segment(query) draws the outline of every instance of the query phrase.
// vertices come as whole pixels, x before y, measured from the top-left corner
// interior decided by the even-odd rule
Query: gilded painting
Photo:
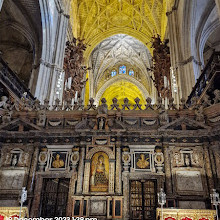
[[[106,192],[108,191],[109,175],[109,160],[108,155],[102,152],[97,152],[99,153],[94,154],[91,164],[90,183],[90,191],[93,192]]]

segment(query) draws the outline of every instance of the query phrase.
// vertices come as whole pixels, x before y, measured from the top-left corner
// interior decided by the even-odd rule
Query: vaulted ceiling
[[[98,82],[103,72],[107,69],[115,65],[120,62],[124,62],[129,63],[132,65],[138,66],[143,72],[147,73],[152,64],[151,63],[151,57],[150,53],[146,47],[141,42],[134,38],[130,36],[122,34],[118,34],[108,38],[101,42],[93,51],[91,55],[93,73],[94,75],[93,77],[96,82]]]
[[[74,35],[82,39],[85,39],[90,46],[86,53],[90,54],[95,47],[99,43],[106,38],[118,33],[126,34],[130,35],[138,39],[144,43],[148,43],[151,41],[151,37],[155,34],[160,34],[163,39],[166,29],[167,22],[166,13],[170,4],[174,0],[73,0],[72,3],[71,15],[73,25]],[[149,45],[148,44],[150,50],[150,43]]]
[[[150,78],[151,72],[147,71],[152,67],[151,54],[152,51],[151,44],[152,37],[159,34],[163,40],[166,33],[167,21],[166,12],[171,10],[174,0],[73,0],[71,7],[71,21],[73,29],[73,33],[76,38],[85,39],[85,41],[88,46],[84,54],[86,65],[93,67],[88,76],[89,80],[86,86],[85,100],[86,104],[90,97],[96,97],[103,88],[108,89],[108,96],[112,93],[110,88],[116,88],[115,86],[105,87],[106,82],[103,76],[105,70],[109,69],[117,64],[122,63],[136,66],[140,71],[142,75],[142,78],[137,80],[133,79],[136,90],[151,95],[153,90],[154,90],[152,81]],[[121,80],[119,75],[113,80],[112,78],[112,85],[118,80],[117,88],[119,88]],[[128,76],[126,77],[124,87],[132,83]],[[126,92],[132,94],[133,89],[127,88]],[[124,99],[121,95],[120,100]],[[141,85],[145,88],[145,92]]]

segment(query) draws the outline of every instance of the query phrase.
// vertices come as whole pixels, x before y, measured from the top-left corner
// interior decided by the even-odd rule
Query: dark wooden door
[[[68,199],[69,184],[70,180],[68,179],[44,179],[43,183],[43,187],[41,195],[41,203],[40,216],[43,217],[65,217],[66,215],[66,210]]]
[[[149,220],[156,219],[156,181],[150,180],[135,180],[130,182],[130,219],[139,220]]]

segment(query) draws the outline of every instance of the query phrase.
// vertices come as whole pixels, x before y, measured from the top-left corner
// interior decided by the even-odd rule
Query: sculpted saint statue
[[[52,165],[54,168],[60,168],[64,166],[64,162],[61,158],[60,160],[60,155],[58,154],[57,153],[56,158],[53,162]]]
[[[140,158],[138,159],[137,166],[142,169],[143,169],[149,166],[149,161],[148,163],[149,158],[145,159],[145,155],[144,154],[140,154]]]

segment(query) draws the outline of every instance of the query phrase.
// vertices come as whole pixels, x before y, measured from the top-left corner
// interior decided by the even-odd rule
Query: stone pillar
[[[220,151],[219,146],[220,148],[220,144],[219,142],[215,142],[217,143],[214,143],[214,145],[212,145],[211,149],[213,157],[213,159],[212,159],[215,166],[212,168],[215,169],[216,181],[215,180],[216,186],[216,187],[219,191],[220,187]]]
[[[89,191],[90,173],[90,168],[91,160],[87,160],[85,161],[84,176],[84,180],[83,189],[83,193],[88,193]]]
[[[124,198],[123,211],[123,218],[124,220],[128,220],[129,218],[129,180],[128,176],[129,178],[129,174],[128,172],[124,172],[122,173],[123,185],[123,194]]]
[[[218,147],[212,143],[211,144],[211,145],[209,149],[209,152],[211,164],[212,169],[213,179],[215,187],[215,190],[218,183],[217,182],[217,164],[215,160],[215,156],[214,156],[218,150],[217,151]]]
[[[27,187],[28,192],[32,192],[33,190],[33,185],[36,171],[37,167],[38,160],[39,148],[39,143],[37,143],[36,142],[34,151],[31,161],[30,173],[28,182]]]
[[[187,48],[183,48],[186,43],[184,41],[182,35],[187,35],[188,35],[188,31],[186,34],[186,32],[182,33],[183,32],[181,28],[181,23],[178,19],[178,10],[179,9],[174,6],[170,12],[167,12],[168,22],[169,35],[170,47],[170,53],[171,65],[173,68],[174,74],[177,79],[178,86],[178,90],[177,94],[173,94],[176,103],[178,104],[181,97],[187,98],[190,93],[191,93],[192,89],[195,84],[195,77],[194,72],[199,73],[201,68],[200,67],[200,62],[196,61],[194,56],[192,55],[190,45],[187,45]],[[191,12],[189,7],[187,10],[188,14],[186,15],[186,19],[190,20]],[[184,40],[185,39],[189,36],[185,36]],[[188,21],[185,23],[188,24]]]
[[[109,162],[109,193],[113,193],[112,194],[114,193],[114,183],[115,171],[114,167],[115,169],[115,160],[110,159]]]
[[[116,183],[115,181],[115,186],[116,190],[115,188],[116,193],[121,194],[122,192],[122,184],[121,186],[122,181],[121,172],[122,172],[121,167],[121,149],[119,144],[117,144],[116,147],[116,173],[115,177]]]
[[[69,217],[72,215],[73,203],[73,198],[72,198],[75,192],[75,183],[77,179],[77,174],[76,170],[73,170],[71,179],[70,180],[69,190],[68,201],[66,216],[70,216]]]
[[[208,184],[209,194],[211,191],[214,187],[213,175],[212,174],[211,164],[208,148],[208,143],[205,143],[204,148],[204,153],[205,167],[206,174],[207,176]]]
[[[173,72],[175,76],[177,79],[178,87],[178,91],[176,95],[173,92],[173,87],[172,90],[172,95],[174,99],[175,103],[179,103],[179,96],[182,96],[181,90],[182,92],[182,86],[179,79],[180,78],[178,69],[177,68],[177,63],[179,62],[180,58],[180,49],[178,43],[178,28],[176,22],[176,9],[174,9],[169,12],[167,12],[168,21],[169,33],[170,51],[170,55],[171,65],[173,68]]]
[[[63,80],[63,62],[64,58],[66,37],[69,18],[69,15],[66,15],[64,9],[63,10],[64,5],[52,4],[51,6],[51,2],[46,0],[39,0],[41,11],[42,19],[43,37],[42,54],[39,69],[38,75],[33,73],[30,82],[29,87],[31,88],[31,92],[42,102],[45,98],[49,99],[51,105],[56,98],[62,99],[62,87],[64,83]],[[51,7],[54,7],[53,14],[51,11]],[[59,86],[57,85],[59,80]]]
[[[0,0],[0,11],[1,11],[3,3],[4,0]]]
[[[85,146],[82,146],[81,148],[80,157],[78,170],[77,185],[77,191],[76,189],[77,194],[78,194],[82,193],[83,177],[84,171],[84,166],[85,150]]]
[[[43,183],[43,179],[39,174],[38,176],[37,174],[35,187],[32,206],[30,212],[30,217],[35,217],[39,216],[39,208],[41,196],[41,194]]]
[[[168,196],[172,195],[172,181],[171,166],[170,168],[171,164],[171,161],[169,153],[169,146],[164,146],[164,157],[165,171],[166,187],[166,192]]]
[[[215,1],[218,11],[219,16],[218,16],[220,20],[220,0],[215,0]]]

